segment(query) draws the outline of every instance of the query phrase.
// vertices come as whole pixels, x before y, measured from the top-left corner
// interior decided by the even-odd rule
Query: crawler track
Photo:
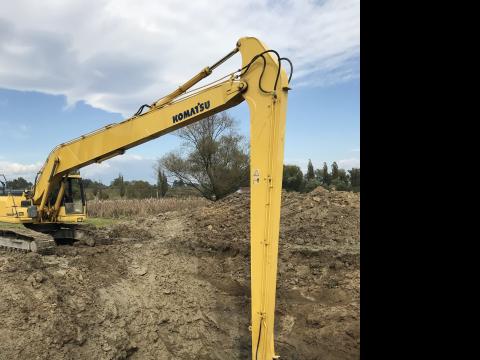
[[[52,236],[31,230],[23,228],[10,227],[12,228],[0,228],[0,248],[2,248],[27,252],[35,252],[44,255],[51,255],[55,253],[56,245],[54,238]]]

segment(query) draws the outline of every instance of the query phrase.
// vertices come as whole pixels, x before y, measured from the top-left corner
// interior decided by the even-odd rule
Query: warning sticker
[[[254,184],[258,184],[260,181],[260,173],[259,169],[255,169],[253,176],[253,182]]]

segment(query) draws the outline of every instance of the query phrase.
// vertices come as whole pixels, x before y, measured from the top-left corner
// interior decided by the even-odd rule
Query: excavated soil
[[[55,256],[48,256],[0,251],[0,359],[166,359],[250,359],[249,242],[249,194],[234,194],[221,201],[191,211],[171,212],[145,219],[125,221],[107,228],[90,230],[96,244],[89,239],[71,246],[60,246]],[[284,193],[282,207],[276,316],[276,350],[283,359],[358,359],[360,346],[359,325],[360,274],[359,269],[359,194],[323,190],[319,188],[308,194]]]

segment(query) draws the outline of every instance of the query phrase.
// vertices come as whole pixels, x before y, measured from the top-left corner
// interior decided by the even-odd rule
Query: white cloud
[[[141,179],[146,181],[155,182],[155,174],[153,168],[157,160],[148,158],[135,154],[126,154],[108,160],[98,164],[96,163],[88,166],[81,169],[81,174],[83,178],[88,178],[108,184],[120,173],[124,176],[125,180],[137,180]],[[5,174],[7,180],[22,177],[30,181],[34,180],[37,172],[39,171],[43,163],[39,162],[32,164],[25,164],[14,162],[4,161],[0,156],[0,174]]]
[[[0,160],[0,174],[4,174],[7,178],[7,180],[13,178],[22,177],[30,181],[34,179],[36,174],[40,169],[43,164],[39,162],[32,164],[23,164],[15,162],[11,162]]]
[[[210,65],[231,50],[241,36],[256,36],[294,62],[295,70],[293,86],[325,85],[358,77],[359,37],[359,0],[285,0],[281,1],[261,0],[199,1],[107,0],[77,0],[67,1],[51,0],[39,1],[17,0],[3,2],[0,18],[0,87],[22,90],[32,90],[66,95],[70,105],[81,99],[94,106],[128,115],[133,113],[139,105],[150,102],[172,90],[206,66]],[[238,58],[218,75],[239,68],[240,62]],[[22,21],[13,21],[6,14],[21,14]]]
[[[350,158],[348,159],[344,159],[337,161],[339,168],[347,169],[358,168],[360,167],[360,159],[356,158]]]

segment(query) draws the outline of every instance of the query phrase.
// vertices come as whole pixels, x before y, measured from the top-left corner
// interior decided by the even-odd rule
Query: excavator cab
[[[56,214],[57,222],[64,223],[71,223],[84,222],[86,215],[86,198],[82,180],[79,174],[68,174],[59,185],[51,192],[48,204],[50,211]]]
[[[86,199],[82,180],[79,174],[70,174],[63,179],[50,194],[47,204],[48,214],[56,214],[56,219],[55,223],[74,223],[83,222],[86,217]],[[0,181],[0,221],[11,223],[22,223],[29,227],[29,223],[39,223],[41,228],[52,221],[39,221],[37,207],[30,198],[31,190],[16,190],[8,189],[6,185],[7,181]]]
[[[84,214],[86,205],[83,184],[81,178],[76,176],[69,176],[66,181],[66,187],[64,197],[62,203],[66,215]]]

